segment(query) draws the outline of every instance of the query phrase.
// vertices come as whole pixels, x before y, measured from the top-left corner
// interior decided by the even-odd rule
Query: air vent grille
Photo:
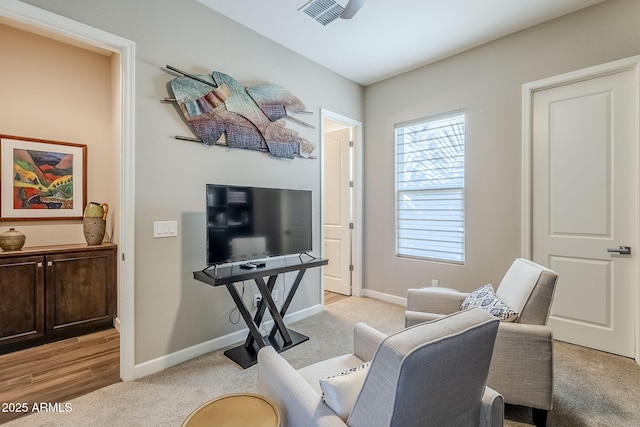
[[[344,9],[340,4],[333,0],[312,0],[301,8],[303,12],[324,26],[339,18]]]

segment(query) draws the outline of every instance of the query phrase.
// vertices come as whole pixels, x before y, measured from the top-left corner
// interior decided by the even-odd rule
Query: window
[[[461,110],[411,122],[396,125],[396,256],[464,263],[464,196],[465,174],[465,118],[464,111]]]

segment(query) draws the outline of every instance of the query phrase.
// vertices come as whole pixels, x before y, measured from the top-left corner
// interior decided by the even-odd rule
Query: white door
[[[325,258],[329,259],[329,264],[324,268],[325,276],[325,290],[351,296],[351,231],[350,227],[351,217],[351,190],[350,185],[351,175],[350,130],[348,127],[343,129],[324,133],[325,179],[324,185],[325,195],[324,252]]]
[[[637,248],[631,247],[631,254],[619,254],[607,250],[636,244],[636,225],[635,220],[638,189],[635,170],[637,154],[636,127],[637,123],[635,71],[630,70],[568,83],[533,93],[532,142],[532,192],[533,260],[558,271],[559,277],[549,321],[556,339],[629,357],[635,356],[635,287],[636,279],[635,260]]]

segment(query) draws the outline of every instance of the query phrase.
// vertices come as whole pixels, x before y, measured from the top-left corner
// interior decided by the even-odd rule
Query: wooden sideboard
[[[84,244],[32,247],[16,251],[0,251],[0,354],[53,341],[112,327],[116,315],[117,293],[117,248],[115,244],[106,243],[101,245],[91,246]]]

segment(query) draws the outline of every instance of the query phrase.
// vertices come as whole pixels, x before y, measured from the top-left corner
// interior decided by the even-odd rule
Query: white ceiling
[[[365,86],[453,55],[504,36],[595,4],[605,0],[368,0],[352,20],[339,19],[325,26],[298,10],[310,0],[196,0],[201,3],[276,42],[348,78]],[[348,0],[336,0],[344,6]]]

